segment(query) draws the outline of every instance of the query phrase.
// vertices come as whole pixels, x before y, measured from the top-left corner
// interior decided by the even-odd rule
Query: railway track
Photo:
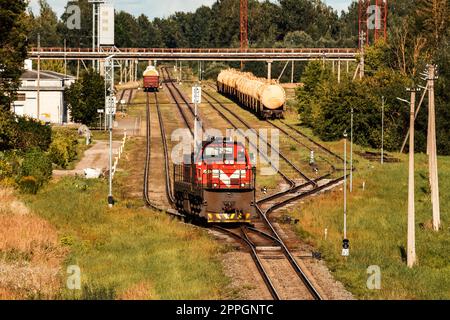
[[[323,185],[318,182],[331,177],[331,172],[315,179],[311,179],[305,176],[305,183],[297,184],[283,172],[277,171],[289,185],[288,189],[258,200],[256,206],[257,211],[260,217],[260,221],[255,221],[254,227],[246,226],[240,226],[236,228],[224,228],[220,226],[213,226],[214,229],[235,239],[245,246],[250,254],[272,298],[277,300],[292,298],[321,300],[322,296],[315,284],[306,271],[301,268],[296,258],[269,218],[274,211],[300,199],[310,196],[333,186],[340,182],[344,177],[331,180]],[[178,87],[173,83],[167,70],[163,69],[161,73],[167,88],[187,128],[193,133],[194,112],[192,107]],[[179,218],[187,218],[173,209],[162,209],[152,203],[148,193],[150,160],[152,150],[150,140],[151,134],[150,119],[150,94],[147,94],[147,149],[144,185],[144,198],[147,205],[159,211],[163,211]],[[157,112],[163,147],[165,166],[165,188],[168,201],[173,208],[175,200],[172,191],[170,172],[169,154],[163,117],[161,113],[156,92],[153,99]],[[205,101],[226,121],[236,129],[236,124],[227,117],[223,110],[225,110],[248,128],[252,128],[247,123],[223,104],[212,96],[206,93]],[[283,129],[286,134],[292,137],[298,144],[310,149],[305,144]],[[282,270],[288,277],[278,275],[278,270]],[[289,159],[283,156],[283,160],[289,163]],[[337,159],[342,159],[337,155],[333,154]],[[219,109],[215,104],[221,104]],[[300,170],[293,164],[294,169]],[[333,153],[329,149],[327,153]],[[292,277],[293,272],[296,276]]]
[[[257,205],[257,211],[261,217],[264,225],[264,231],[262,225],[257,229],[244,226],[238,228],[238,233],[228,229],[218,226],[213,227],[217,230],[231,236],[247,246],[258,270],[272,297],[275,299],[287,298],[289,295],[281,293],[290,284],[286,283],[283,286],[278,280],[278,289],[274,281],[270,276],[268,271],[267,262],[265,268],[263,260],[258,252],[259,245],[252,240],[249,234],[254,233],[264,238],[267,243],[268,239],[271,243],[270,247],[279,250],[284,255],[277,258],[285,262],[277,262],[283,264],[286,268],[286,262],[293,269],[302,285],[303,291],[308,293],[308,297],[312,299],[321,299],[321,295],[300,267],[290,251],[267,217],[265,212]],[[177,92],[190,111],[191,115],[195,115],[194,114],[190,105],[179,90],[170,80],[170,76],[165,69],[163,75],[170,93],[187,127],[190,127],[190,124],[174,93]],[[225,118],[224,114],[214,107],[213,103],[209,104]],[[301,187],[293,183],[290,189]],[[313,181],[309,181],[303,186],[308,186]],[[234,127],[237,128],[231,121],[227,121]],[[295,284],[299,287],[299,282]],[[313,185],[317,185],[314,181]],[[272,273],[274,269],[272,266]]]
[[[125,102],[126,103],[122,105],[125,106],[139,105],[139,103],[132,103],[133,96],[135,89],[131,88],[132,89],[125,89],[121,90],[119,95],[118,97],[118,101],[119,103],[124,100]]]
[[[150,176],[149,178],[151,164],[150,162],[152,149],[151,146],[151,123],[150,110],[151,106],[150,99],[150,93],[146,93],[146,100],[147,133],[146,142],[146,158],[144,170],[143,196],[146,206],[151,208],[160,212],[164,212],[179,218],[185,218],[185,215],[182,214],[171,208],[164,209],[159,207],[152,202],[149,196],[149,184]],[[161,113],[158,98],[156,93],[154,93],[154,103],[157,111],[163,149],[165,167],[164,165],[165,187],[167,199],[170,205],[173,206],[175,202],[172,192],[170,173],[170,168],[169,155],[164,122]]]

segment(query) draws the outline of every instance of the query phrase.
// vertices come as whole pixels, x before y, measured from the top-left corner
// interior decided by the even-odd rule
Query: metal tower
[[[376,21],[376,25],[378,26],[375,30],[375,41],[376,41],[380,38],[384,38],[385,42],[387,39],[387,27],[388,5],[388,0],[376,0],[376,7],[378,8],[379,12],[380,13],[376,16],[379,17],[379,21]]]
[[[387,39],[387,28],[388,6],[388,0],[359,0],[359,37],[363,36],[367,45],[376,41],[381,38]],[[359,45],[361,48],[361,41]]]

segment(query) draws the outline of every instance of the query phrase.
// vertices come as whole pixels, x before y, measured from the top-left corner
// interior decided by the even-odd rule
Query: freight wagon
[[[218,75],[217,82],[217,86],[218,92],[226,96],[252,112],[261,118],[266,119],[283,118],[283,113],[285,109],[286,97],[285,91],[280,85],[268,80],[255,77],[252,73],[244,73],[233,69],[224,70]]]
[[[143,75],[144,91],[147,92],[159,91],[160,84],[160,80],[159,73],[154,66],[148,66],[144,72]]]

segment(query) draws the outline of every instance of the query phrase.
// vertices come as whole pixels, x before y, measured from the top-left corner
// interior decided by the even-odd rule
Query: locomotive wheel
[[[177,210],[182,212],[184,211],[183,206],[183,194],[179,192],[177,192],[175,196],[176,203],[175,203]]]

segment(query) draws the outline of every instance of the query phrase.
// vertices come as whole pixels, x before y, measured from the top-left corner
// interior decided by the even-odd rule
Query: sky
[[[202,5],[210,5],[216,1],[214,0],[113,0],[116,10],[123,10],[137,16],[143,13],[150,18],[161,17],[166,17],[177,11],[193,11]],[[327,4],[331,6],[340,12],[341,10],[345,10],[353,0],[322,0]],[[60,18],[68,1],[66,0],[46,0],[57,13]],[[30,2],[33,9],[36,12],[38,0],[31,0]]]

